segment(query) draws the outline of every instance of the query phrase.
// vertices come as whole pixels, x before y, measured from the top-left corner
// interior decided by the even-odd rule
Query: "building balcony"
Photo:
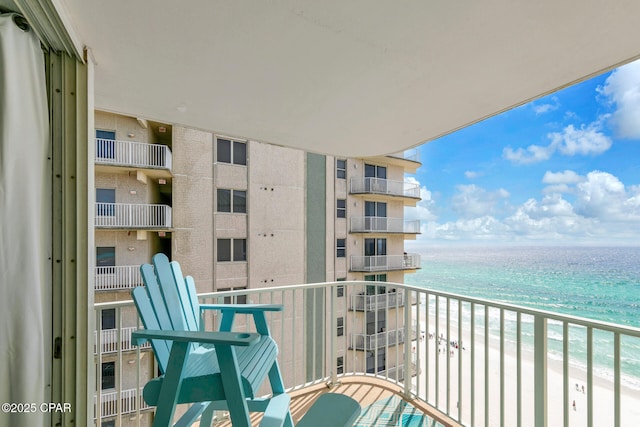
[[[172,154],[168,146],[164,145],[156,144],[143,143],[131,141],[122,141],[96,138],[96,142],[95,161],[96,165],[100,165],[120,167],[132,169],[145,169],[156,170],[148,174],[160,177],[164,176],[168,177],[171,176],[172,162]]]
[[[165,230],[171,228],[172,224],[171,207],[166,205],[154,204],[134,204],[112,203],[95,203],[95,227],[100,228],[123,229],[138,229]]]
[[[350,271],[355,272],[377,272],[384,271],[407,270],[414,270],[420,268],[420,254],[405,254],[403,255],[388,255],[366,256],[351,256],[351,260]]]
[[[94,289],[97,291],[107,291],[128,290],[143,284],[142,278],[139,270],[140,266],[138,265],[131,265],[129,266],[107,266],[95,267],[95,285]]]
[[[399,308],[404,306],[404,293],[398,292],[392,290],[389,292],[381,293],[373,295],[367,295],[363,294],[353,295],[349,297],[349,309],[356,311],[372,311],[384,309],[392,309]]]
[[[361,350],[365,351],[370,350],[374,350],[396,346],[405,342],[403,329],[392,330],[371,334],[352,334],[349,338],[349,348],[357,350]]]
[[[291,407],[295,422],[315,396],[328,390],[353,396],[363,406],[363,413],[356,425],[398,425],[399,418],[406,425],[453,426],[520,425],[569,425],[569,418],[581,417],[580,425],[635,426],[637,419],[638,378],[635,369],[639,364],[640,328],[618,325],[491,301],[434,291],[423,287],[379,282],[334,282],[203,294],[199,295],[200,303],[223,303],[225,299],[246,298],[247,302],[283,304],[285,310],[268,316],[271,333],[279,348],[278,357],[287,389],[292,397]],[[341,299],[362,293],[371,285],[404,295],[404,301],[418,301],[402,310],[385,307],[384,319],[394,321],[394,331],[375,338],[363,332],[366,327],[359,312],[345,311]],[[121,352],[116,352],[114,372],[126,372],[127,380],[144,384],[149,380],[141,375],[143,369],[125,360]],[[102,311],[115,309],[118,322],[133,308],[133,302],[122,302],[95,304],[96,318],[101,318]],[[381,349],[364,358],[362,351],[349,351],[350,341],[357,338],[362,344]],[[233,327],[239,331],[250,331],[254,328],[238,317]],[[220,318],[209,312],[204,317],[205,324],[219,324]],[[103,408],[115,399],[98,395],[96,405]],[[401,411],[394,415],[383,412],[385,407]],[[90,366],[87,374],[94,375],[97,366]],[[142,402],[137,402],[136,413],[144,409]],[[574,400],[579,404],[577,413],[571,408]],[[369,366],[385,368],[369,373]],[[402,339],[405,346],[393,345]],[[393,424],[385,424],[385,419],[393,419]],[[123,397],[126,390],[115,390]],[[256,426],[260,419],[251,417]],[[122,405],[123,411],[134,408]]]
[[[402,218],[378,217],[351,217],[350,232],[353,233],[374,233],[397,234],[406,234],[413,235],[420,234],[420,220],[405,220]]]
[[[416,148],[397,153],[390,154],[385,156],[380,156],[366,157],[376,163],[398,166],[402,167],[406,173],[416,173],[417,169],[421,166],[419,149]]]
[[[131,414],[137,412],[153,409],[147,405],[142,397],[142,388],[137,389],[132,389],[109,391],[104,391],[100,393],[100,399],[97,398],[97,395],[94,395],[94,417],[98,417],[98,411],[100,418],[106,418],[121,415]]]
[[[100,330],[99,340],[97,331],[94,331],[94,346],[93,348],[94,354],[97,354],[97,349],[101,348],[101,354],[115,353],[121,351],[135,351],[139,348],[150,348],[150,344],[146,343],[140,347],[132,346],[131,334],[139,328],[135,327],[123,327],[119,329],[106,329]]]
[[[405,205],[414,206],[420,199],[420,188],[418,184],[402,181],[395,181],[381,178],[365,177],[355,177],[350,179],[350,184],[349,193],[355,195],[366,195],[370,198],[383,200],[389,197],[398,197],[404,199]]]

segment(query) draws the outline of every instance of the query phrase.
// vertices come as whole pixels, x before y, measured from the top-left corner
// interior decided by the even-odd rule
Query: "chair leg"
[[[216,353],[220,369],[221,377],[222,382],[233,427],[251,427],[247,402],[242,385],[242,381],[239,370],[235,351],[234,347],[229,345],[216,345]]]
[[[212,423],[215,410],[213,404],[209,404],[202,414],[200,421],[200,427],[210,427]]]
[[[153,424],[153,427],[169,427],[172,421],[182,380],[182,373],[187,360],[190,343],[184,342],[174,342],[171,351],[166,371],[160,392]]]

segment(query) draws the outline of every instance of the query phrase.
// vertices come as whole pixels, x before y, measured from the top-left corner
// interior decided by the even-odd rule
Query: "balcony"
[[[156,229],[165,230],[171,228],[172,224],[171,212],[171,207],[166,205],[152,204],[134,204],[112,203],[96,203],[95,208],[95,228],[101,228],[124,229]]]
[[[393,330],[371,334],[352,334],[349,340],[350,346],[351,349],[360,350],[374,350],[391,347],[404,343],[404,329]]]
[[[245,297],[249,303],[282,303],[286,309],[269,317],[272,334],[279,347],[279,361],[287,388],[292,396],[292,409],[295,421],[314,396],[327,390],[327,383],[336,392],[350,395],[360,401],[364,412],[357,425],[385,425],[383,419],[421,420],[422,425],[470,426],[517,425],[538,426],[601,425],[622,426],[635,425],[640,410],[637,400],[639,379],[635,370],[640,364],[640,328],[617,325],[491,301],[433,291],[422,287],[376,282],[337,282],[204,294],[199,296],[202,303],[222,303],[225,298]],[[350,351],[364,334],[361,313],[340,311],[344,304],[354,306],[358,295],[372,285],[403,295],[404,301],[417,301],[417,305],[407,305],[404,310],[385,308],[385,319],[394,319],[396,338],[404,338],[405,346],[392,345],[387,335],[381,339],[369,338],[369,345],[384,349],[386,361],[374,360],[371,366],[386,366],[381,372],[368,373],[360,351]],[[116,353],[116,371],[142,386],[146,383],[139,366],[124,362],[121,353]],[[100,318],[102,310],[115,308],[118,321],[132,308],[132,301],[95,304],[96,316]],[[371,415],[382,407],[393,407],[395,418],[384,412],[376,418]],[[241,331],[253,330],[238,318],[234,329]],[[219,317],[207,313],[206,324],[217,324]],[[337,333],[338,317],[344,317],[342,338]],[[411,366],[411,373],[398,374],[404,367]],[[578,411],[571,409],[574,399],[578,405]],[[576,384],[585,387],[584,392],[576,390]],[[105,405],[102,395],[96,405]],[[346,292],[337,293],[343,285]]]
[[[413,235],[420,234],[420,220],[405,220],[402,218],[378,217],[351,217],[351,224],[350,233],[377,233],[400,234],[411,234]]]
[[[367,177],[363,178],[359,177],[355,177],[350,179],[350,194],[359,194],[371,196],[378,196],[373,198],[399,197],[405,199],[405,205],[414,206],[420,199],[420,188],[418,184],[402,181],[396,181],[380,178]]]
[[[420,268],[420,254],[405,254],[403,255],[388,255],[366,256],[351,256],[351,262],[350,271],[355,272],[374,272],[383,271],[406,270],[414,270]]]
[[[141,411],[152,409],[147,406],[142,397],[142,388],[137,389],[128,389],[119,391],[106,392],[102,392],[99,399],[94,394],[94,417],[96,416],[100,408],[100,418],[105,418],[120,415],[130,414]],[[100,406],[98,409],[98,400]]]
[[[137,330],[137,327],[123,327],[119,329],[108,329],[100,330],[100,337],[99,341],[97,331],[94,331],[94,354],[97,354],[97,349],[101,347],[101,353],[104,354],[115,353],[121,351],[136,351],[138,347],[131,345],[131,333]],[[139,348],[150,348],[150,343],[146,343]]]
[[[138,265],[131,265],[129,266],[107,266],[95,267],[95,285],[94,289],[97,291],[107,291],[128,290],[143,284],[141,275],[139,270],[140,266]]]
[[[404,306],[404,293],[393,291],[382,293],[374,295],[368,295],[362,294],[354,295],[349,298],[349,306],[350,310],[361,311],[372,311],[384,309],[392,309],[399,308]]]
[[[139,169],[158,169],[165,170],[170,172],[172,168],[172,154],[168,146],[164,145],[143,143],[131,141],[122,141],[96,138],[96,142],[95,161],[96,165],[118,166]],[[166,176],[170,176],[169,172]]]

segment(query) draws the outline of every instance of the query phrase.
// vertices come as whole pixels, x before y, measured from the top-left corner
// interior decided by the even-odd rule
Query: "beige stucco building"
[[[96,193],[95,224],[96,265],[95,278],[95,303],[128,300],[133,287],[142,285],[138,265],[149,262],[154,253],[161,252],[180,263],[184,273],[193,276],[199,293],[296,285],[305,283],[349,281],[404,282],[404,274],[420,268],[419,256],[404,252],[404,240],[414,238],[420,231],[419,221],[405,221],[404,206],[415,206],[420,197],[418,186],[405,181],[405,173],[415,173],[420,161],[404,154],[357,159],[331,157],[265,143],[96,111],[95,183]],[[404,321],[405,300],[394,289],[362,285],[357,292],[338,286],[336,330],[330,330],[326,319],[306,320],[304,312],[298,313],[306,331],[337,335],[338,372],[348,366],[361,372],[386,372],[391,378],[404,378],[405,345],[411,341],[396,327]],[[101,411],[102,425],[111,425],[117,407],[108,396],[117,385],[135,400],[137,386],[157,370],[150,349],[137,350],[130,343],[130,332],[138,326],[136,314],[125,310],[116,318],[116,309],[104,309],[97,322],[103,352],[95,355],[99,364],[97,386],[103,394]],[[321,367],[328,355],[328,350],[308,346],[314,350],[299,353],[310,360],[308,366]],[[320,293],[310,300],[327,304],[330,296]],[[141,374],[132,373],[134,357],[140,357]],[[345,321],[355,322],[349,330],[361,332],[344,334]],[[145,412],[141,425],[148,423],[152,415]],[[283,359],[283,372],[288,375],[287,361]],[[240,296],[238,302],[251,300]],[[121,417],[125,426],[129,418]]]

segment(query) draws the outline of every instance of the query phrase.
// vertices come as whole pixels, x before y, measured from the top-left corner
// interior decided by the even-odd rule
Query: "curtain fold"
[[[39,405],[50,401],[51,329],[51,169],[44,56],[38,38],[18,14],[2,14],[0,18],[0,403],[35,403],[38,409],[32,413],[0,413],[0,426],[43,426],[49,424],[50,416],[41,411]]]

